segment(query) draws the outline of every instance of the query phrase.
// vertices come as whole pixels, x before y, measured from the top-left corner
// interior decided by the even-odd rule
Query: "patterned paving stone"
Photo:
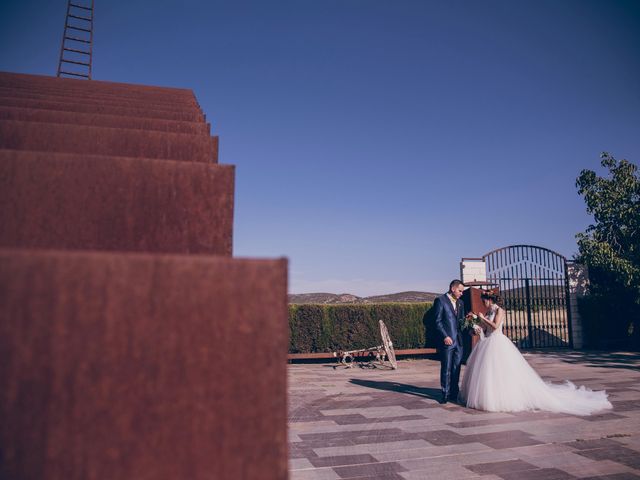
[[[623,381],[605,382],[601,383],[606,386],[613,387],[632,387],[637,385],[637,382],[634,380],[625,380]]]
[[[610,388],[614,410],[587,417],[541,412],[493,413],[470,409],[458,404],[439,405],[439,363],[432,360],[401,361],[399,370],[366,369],[335,369],[318,364],[289,366],[290,478],[294,480],[331,479],[406,479],[559,480],[579,478],[604,478],[610,480],[639,479],[640,471],[640,357],[614,353],[609,364],[606,354],[589,355],[582,352],[561,351],[526,354],[526,358],[543,377],[555,382],[566,379],[593,389]]]
[[[637,451],[618,445],[617,446],[613,446],[595,449],[583,450],[576,452],[579,455],[596,460],[610,460],[637,468],[640,468],[640,456]],[[631,462],[634,463],[630,465],[626,462]]]
[[[619,442],[606,438],[599,438],[601,439],[584,440],[580,440],[573,442],[569,442],[565,443],[566,446],[580,450],[588,450],[601,449],[611,447],[616,447],[620,445]]]
[[[587,458],[598,461],[607,460],[635,469],[640,470],[640,453],[636,450],[629,448],[614,440],[610,439],[598,439],[596,440],[579,441],[565,444],[577,449],[576,453]]]
[[[428,462],[418,463],[414,462],[408,465],[403,461],[403,465],[410,467],[410,470],[401,474],[407,480],[448,480],[471,479],[494,480],[500,480],[500,477],[493,475],[482,476],[465,468],[460,465],[453,464],[433,466]]]
[[[555,468],[544,468],[546,469],[541,469],[521,471],[506,472],[499,475],[503,480],[567,480],[577,478],[572,475],[562,470]]]
[[[582,477],[586,480],[640,480],[640,476],[632,473],[620,473],[618,474],[604,475],[588,477]]]
[[[531,438],[530,434],[517,430],[510,430],[491,433],[481,434],[469,436],[476,441],[485,444],[495,449],[510,448],[524,446],[536,445],[542,443],[539,441]]]
[[[375,458],[369,454],[361,454],[359,455],[346,455],[338,456],[320,457],[312,458],[309,460],[312,465],[316,467],[337,466],[353,465],[378,462]]]
[[[436,430],[417,434],[421,438],[436,446],[451,445],[461,445],[467,443],[473,443],[477,441],[471,436],[461,435],[450,430]]]
[[[307,470],[293,470],[290,474],[291,480],[337,480],[341,478],[330,468],[321,468],[323,469]]]
[[[636,400],[630,400],[612,401],[614,408],[614,412],[623,412],[636,410],[640,410],[640,399]]]
[[[406,478],[400,474],[396,473],[379,473],[374,476],[365,476],[349,477],[342,480],[406,480]]]
[[[538,467],[529,463],[519,460],[510,460],[508,461],[487,463],[465,466],[465,468],[482,475],[489,474],[494,474],[499,476],[500,474],[512,472],[519,472],[527,470],[533,470],[538,469]]]
[[[604,413],[602,414],[598,414],[589,416],[581,417],[581,419],[591,422],[596,422],[612,420],[616,419],[627,418],[626,416],[620,415],[616,413]]]
[[[289,446],[289,459],[309,459],[318,456],[314,452],[312,448],[307,446],[301,447],[297,445],[293,444]]]
[[[335,467],[334,470],[341,478],[355,478],[363,476],[378,478],[383,475],[393,474],[407,470],[399,464],[394,462],[387,462],[385,463],[371,463],[360,465]]]
[[[575,452],[559,452],[561,453],[547,455],[529,459],[528,461],[540,468],[560,468],[569,473],[575,470],[588,470],[594,467],[597,461],[580,455]]]
[[[341,455],[372,454],[374,457],[383,452],[387,455],[397,451],[405,452],[414,449],[419,449],[429,447],[429,444],[423,440],[410,440],[408,441],[388,442],[371,444],[336,447],[324,447],[316,448],[312,451],[318,456],[336,456]]]
[[[515,423],[519,423],[526,420],[524,420],[518,417],[512,417],[508,418],[486,420],[477,420],[465,421],[454,423],[447,423],[448,426],[455,428],[469,428],[483,426],[491,426],[508,424]]]
[[[306,458],[296,458],[294,459],[290,458],[289,461],[289,466],[290,470],[296,470],[313,469],[314,465]]]
[[[380,418],[368,418],[359,414],[353,414],[349,415],[338,415],[330,417],[332,421],[340,425],[357,424],[372,424],[384,422],[386,423],[391,422],[396,422],[412,420],[420,420],[425,418],[424,416],[418,415],[396,416]]]
[[[579,466],[571,465],[563,466],[562,469],[579,478],[593,477],[597,477],[601,476],[605,477],[615,475],[629,474],[634,472],[634,470],[628,467],[618,463],[606,460],[604,461],[594,461],[590,466]]]
[[[436,446],[388,451],[373,454],[378,461],[399,461],[421,459],[440,459],[449,458],[457,462],[457,456],[461,454],[461,447],[458,445],[453,445],[449,446]],[[470,455],[479,452],[488,452],[492,450],[485,445],[477,443],[464,444],[463,454],[468,457]]]

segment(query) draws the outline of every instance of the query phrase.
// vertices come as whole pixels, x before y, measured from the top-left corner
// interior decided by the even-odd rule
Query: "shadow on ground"
[[[566,363],[575,364],[579,364],[590,367],[638,370],[640,367],[640,352],[621,352],[599,351],[576,351],[560,350],[556,351],[542,350],[527,350],[526,353],[534,353],[546,355],[554,355],[554,357]]]
[[[393,382],[356,379],[351,379],[350,383],[361,386],[375,389],[409,394],[429,399],[436,400],[440,399],[442,390],[434,388],[424,387]]]

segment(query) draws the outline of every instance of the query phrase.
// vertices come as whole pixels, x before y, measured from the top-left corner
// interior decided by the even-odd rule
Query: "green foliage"
[[[640,338],[640,179],[637,166],[626,160],[617,160],[607,153],[602,153],[601,158],[601,165],[608,170],[608,177],[601,177],[591,170],[583,170],[577,179],[576,184],[579,194],[584,197],[588,213],[594,216],[594,223],[583,232],[576,235],[579,250],[579,254],[576,260],[588,266],[592,301],[591,308],[602,312],[605,316],[592,321],[608,326],[610,331],[614,331],[626,336],[631,336],[636,344]],[[609,309],[596,308],[598,302],[603,305],[609,305]],[[615,315],[612,309],[615,305]]]
[[[306,304],[300,305],[289,305],[290,353],[304,353],[331,352],[342,349],[347,350],[373,347],[381,344],[378,320],[384,320],[396,349],[422,348],[425,344],[425,327],[424,318],[426,313],[431,307],[432,303],[383,303],[385,304],[327,305]]]
[[[609,298],[598,295],[591,295],[578,299],[578,308],[582,321],[585,346],[589,348],[633,348],[639,346],[633,344],[634,335],[629,330],[633,325],[629,316],[629,305],[611,302]]]

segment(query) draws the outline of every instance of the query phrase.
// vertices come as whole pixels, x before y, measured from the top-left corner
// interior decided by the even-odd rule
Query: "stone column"
[[[588,275],[588,271],[586,265],[579,264],[572,261],[567,261],[567,272],[566,272],[569,289],[568,296],[568,303],[573,341],[573,347],[577,349],[583,348],[585,341],[581,317],[578,308],[578,300],[587,294],[589,284]]]

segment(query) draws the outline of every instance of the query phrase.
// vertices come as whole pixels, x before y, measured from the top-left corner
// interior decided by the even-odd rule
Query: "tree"
[[[606,152],[601,154],[601,165],[609,170],[607,177],[601,177],[591,170],[583,170],[576,181],[579,194],[584,197],[588,213],[594,216],[594,223],[583,232],[576,235],[579,250],[578,261],[587,265],[591,286],[591,293],[601,301],[607,302],[610,314],[621,318],[601,319],[620,334],[631,335],[637,343],[640,338],[640,179],[637,166],[626,160],[617,160]]]

